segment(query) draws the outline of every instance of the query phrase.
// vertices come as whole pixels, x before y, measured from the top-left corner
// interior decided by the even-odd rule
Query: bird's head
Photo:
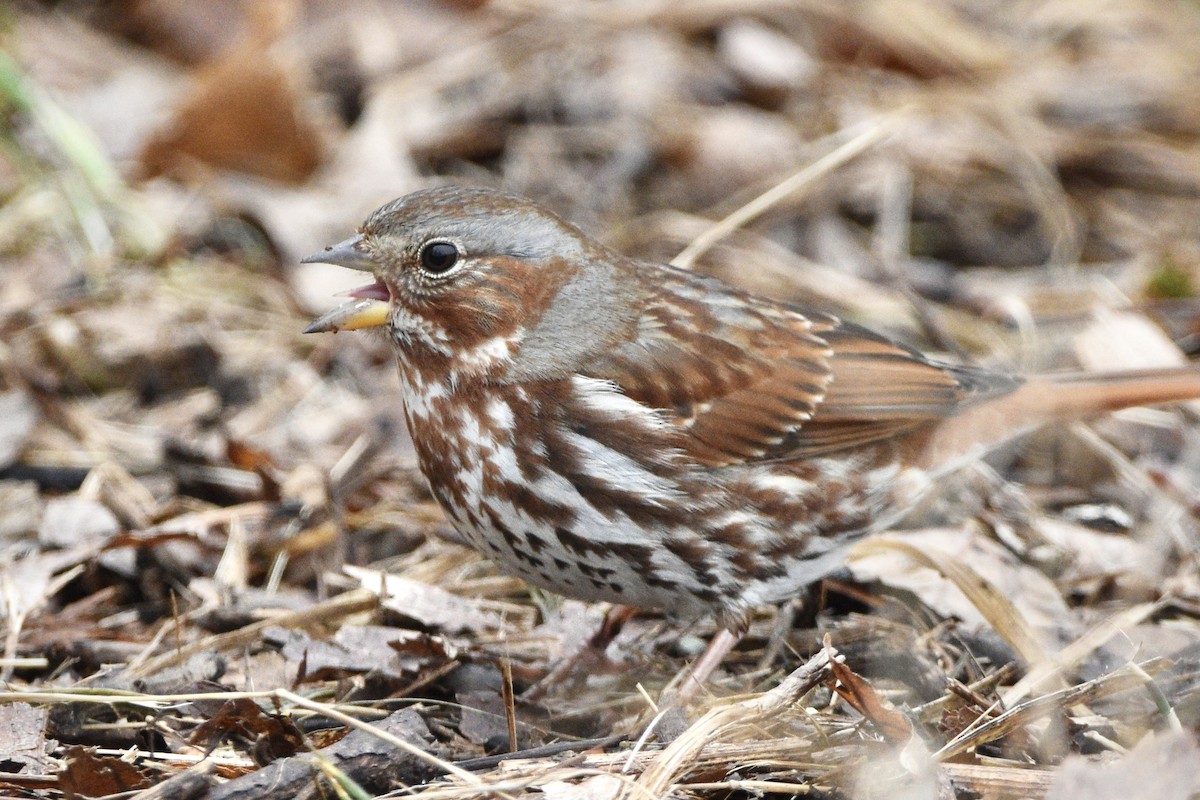
[[[411,349],[410,357],[488,362],[514,380],[562,376],[580,359],[611,343],[631,323],[634,303],[620,273],[627,262],[552,213],[523,198],[492,190],[445,187],[416,192],[388,203],[370,215],[354,236],[305,259],[370,272],[376,281],[349,293],[353,300],[324,315],[305,330],[309,333],[386,326],[399,347]]]

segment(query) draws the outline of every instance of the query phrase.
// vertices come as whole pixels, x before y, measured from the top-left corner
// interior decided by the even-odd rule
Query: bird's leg
[[[693,700],[715,670],[744,637],[746,631],[723,628],[715,635],[699,658],[678,680],[679,689],[673,700],[682,706]],[[758,669],[768,669],[784,648],[788,631],[794,626],[797,615],[802,612],[813,615],[823,604],[824,581],[817,581],[808,586],[804,598],[790,601],[780,609],[777,623]]]
[[[625,624],[638,612],[635,607],[623,605],[616,605],[609,609],[599,627],[578,650],[562,659],[552,667],[550,671],[522,694],[520,699],[525,702],[535,702],[542,699],[551,688],[572,675],[580,665],[603,660],[610,644],[620,634]]]
[[[779,607],[773,628],[755,671],[764,672],[769,671],[774,663],[781,657],[787,644],[788,635],[794,626],[797,615],[801,610],[813,607],[812,594],[810,590],[808,602],[793,598]]]
[[[680,706],[685,706],[703,689],[706,682],[715,670],[743,637],[745,633],[723,628],[714,636],[698,659],[686,670],[679,683],[679,687],[672,700]]]

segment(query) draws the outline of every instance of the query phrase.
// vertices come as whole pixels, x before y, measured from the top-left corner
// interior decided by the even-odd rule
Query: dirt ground
[[[605,798],[1196,798],[1200,784],[1200,403],[1139,409],[1035,432],[955,474],[897,528],[863,541],[843,569],[785,608],[764,608],[698,700],[684,710],[659,701],[716,631],[708,619],[681,626],[649,611],[629,621],[607,651],[531,700],[516,699],[596,631],[607,609],[535,591],[460,544],[424,485],[404,422],[394,357],[380,334],[302,335],[301,330],[362,278],[298,259],[347,236],[374,207],[419,187],[450,183],[499,187],[532,197],[624,253],[687,265],[758,293],[827,310],[942,357],[1025,373],[1170,366],[1200,353],[1200,9],[1192,0],[848,0],[259,0],[16,1],[0,9],[0,557],[0,792],[4,797],[273,798],[405,796],[457,800],[486,797]]]

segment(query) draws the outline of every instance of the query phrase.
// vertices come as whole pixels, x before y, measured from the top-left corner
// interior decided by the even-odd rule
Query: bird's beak
[[[349,296],[355,299],[326,313],[307,327],[303,333],[333,332],[381,326],[386,324],[390,307],[390,292],[382,280],[378,279],[374,283],[349,292]],[[362,249],[362,235],[356,235],[320,252],[302,259],[300,263],[327,263],[362,271],[373,272],[377,266]]]
[[[362,248],[363,238],[362,234],[357,234],[335,245],[327,247],[323,251],[301,259],[301,263],[326,263],[362,271],[373,272],[374,264]]]

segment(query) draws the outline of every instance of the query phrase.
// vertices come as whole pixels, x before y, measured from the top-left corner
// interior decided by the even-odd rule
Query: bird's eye
[[[445,274],[456,265],[459,259],[459,250],[453,243],[445,241],[433,241],[425,244],[420,251],[419,258],[421,267],[425,272],[436,276]]]

